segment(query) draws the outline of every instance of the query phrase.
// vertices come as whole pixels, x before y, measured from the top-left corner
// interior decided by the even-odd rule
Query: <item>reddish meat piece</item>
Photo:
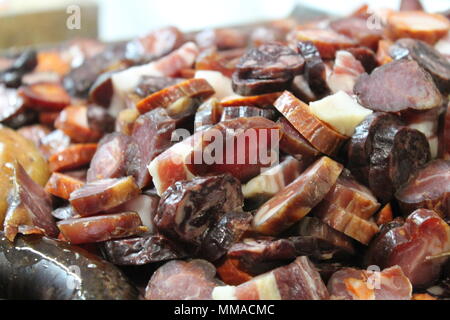
[[[167,77],[146,76],[142,76],[140,81],[134,92],[141,98],[145,98],[150,95],[169,87],[176,85],[184,81],[184,79]]]
[[[95,131],[101,132],[102,134],[109,133],[114,131],[115,120],[116,119],[109,114],[107,109],[100,107],[96,105],[90,105],[87,109],[87,123],[90,128]]]
[[[366,257],[366,265],[376,265],[382,268],[390,267],[396,265],[400,266],[415,288],[422,288],[431,285],[439,278],[443,265],[447,262],[448,258],[446,255],[450,249],[450,226],[433,211],[423,209],[419,209],[409,216],[403,225],[397,226],[389,227],[376,238],[372,243]]]
[[[330,88],[332,92],[336,93],[340,91],[343,91],[351,95],[356,81],[359,76],[365,72],[364,68],[360,62],[349,52],[341,50],[336,53],[336,57],[334,66],[332,71],[327,80]]]
[[[49,158],[49,164],[51,172],[57,172],[69,170],[78,169],[89,164],[93,157],[95,153],[97,148],[97,144],[93,143],[88,144],[76,144],[69,146],[61,151],[52,154]]]
[[[112,80],[112,76],[116,71],[106,72],[101,74],[95,81],[92,85],[89,91],[89,97],[90,101],[96,104],[106,108],[110,106],[114,93],[114,89]]]
[[[84,106],[71,106],[66,108],[62,111],[60,113],[55,121],[55,127],[63,132],[70,137],[72,141],[79,143],[97,142],[101,137],[103,133],[102,131],[96,130],[88,124],[88,119],[87,115],[88,111],[88,107]]]
[[[232,81],[233,89],[235,93],[243,96],[250,96],[267,94],[271,93],[278,92],[288,89],[293,78],[285,77],[273,79],[244,79],[240,78],[236,72],[232,75]]]
[[[71,103],[71,99],[69,95],[61,85],[56,83],[37,83],[32,85],[23,87],[19,90],[19,94],[23,97],[25,105],[30,108],[38,110],[59,111],[63,109]]]
[[[434,108],[442,105],[442,97],[439,91],[435,85],[431,76],[414,61],[400,60],[382,66],[373,71],[370,76],[366,74],[361,75],[355,84],[354,91],[357,96],[360,103],[364,106],[375,111],[396,112],[410,109],[425,110]]]
[[[211,264],[203,260],[194,260],[189,262],[179,261],[172,261],[167,263],[158,269],[152,276],[146,289],[145,298],[148,300],[212,300],[211,294],[214,288],[222,283],[214,278],[216,273],[215,267]]]
[[[268,108],[272,108],[274,102],[278,99],[282,92],[277,92],[275,93],[271,93],[254,96],[238,97],[240,96],[235,97],[235,96],[222,99],[220,103],[222,107],[229,107],[250,106],[264,108],[264,109]]]
[[[255,107],[245,106],[239,107],[226,107],[223,109],[222,116],[219,122],[241,118],[262,117],[266,118],[270,120],[274,120],[276,116],[275,111],[270,109],[263,109]]]
[[[363,66],[366,72],[370,74],[377,66],[378,68],[378,64],[375,53],[371,49],[364,47],[357,47],[353,48],[349,48],[344,51],[346,51],[350,52]]]
[[[60,173],[53,173],[47,183],[45,187],[45,191],[54,196],[67,200],[70,198],[70,194],[84,185],[82,181]]]
[[[223,51],[218,51],[214,47],[209,49],[205,50],[198,56],[195,67],[196,70],[205,70],[218,71],[222,73],[223,75],[231,78],[232,74],[235,72],[236,66],[241,56],[245,53],[245,49],[238,49]]]
[[[360,45],[363,46],[368,47],[375,50],[377,48],[378,42],[382,38],[383,34],[383,30],[379,28],[370,28],[369,25],[368,20],[363,18],[357,17],[346,17],[331,22],[330,26],[333,30],[354,40]]]

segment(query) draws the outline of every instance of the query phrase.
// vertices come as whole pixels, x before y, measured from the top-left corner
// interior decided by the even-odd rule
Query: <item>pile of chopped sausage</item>
[[[134,272],[144,271],[145,284],[139,286],[145,299],[318,300],[433,300],[450,298],[450,20],[443,14],[424,12],[418,0],[402,1],[401,11],[381,10],[373,13],[366,5],[347,17],[303,23],[291,20],[274,21],[252,29],[215,29],[188,35],[173,27],[163,28],[131,41],[110,45],[82,39],[37,52],[32,50],[0,58],[0,185],[0,220],[8,241],[34,233],[85,248],[120,268],[140,266]]]

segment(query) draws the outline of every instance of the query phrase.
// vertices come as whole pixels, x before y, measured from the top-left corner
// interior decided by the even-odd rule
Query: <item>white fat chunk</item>
[[[214,88],[215,92],[214,97],[220,100],[226,97],[233,95],[234,93],[232,89],[232,84],[231,79],[225,76],[221,73],[216,71],[208,71],[200,70],[195,73],[195,78],[199,78],[204,79]]]

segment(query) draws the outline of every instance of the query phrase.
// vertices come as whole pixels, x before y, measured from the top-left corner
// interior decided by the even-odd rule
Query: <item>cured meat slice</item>
[[[76,179],[64,174],[58,173],[53,173],[45,187],[45,191],[54,196],[67,200],[70,198],[70,194],[76,190],[82,187],[85,183],[80,180]]]
[[[382,268],[390,267],[396,265],[400,266],[415,288],[425,288],[431,285],[439,278],[442,268],[449,258],[446,255],[450,249],[450,226],[433,211],[423,209],[419,209],[409,216],[404,224],[400,226],[395,226],[388,228],[377,237],[373,242],[370,247],[366,257],[366,265],[376,265]]]
[[[409,39],[399,39],[390,49],[390,54],[395,59],[401,59],[407,57],[414,60],[423,68],[430,73],[440,91],[445,95],[450,93],[450,61],[441,54],[433,47],[426,43],[419,40]]]
[[[331,211],[343,211],[367,220],[373,216],[380,207],[380,205],[377,200],[369,189],[355,181],[346,170],[337,180],[336,184],[324,199],[322,203],[315,209],[316,214],[320,217],[331,215]]]
[[[303,57],[288,47],[280,44],[273,43],[271,44],[266,44],[259,47],[250,49],[241,59],[236,68],[238,77],[244,79],[259,79],[264,80],[269,79],[292,78],[296,75],[301,73],[304,65],[304,61]]]
[[[328,77],[327,82],[332,92],[336,93],[340,91],[343,91],[349,94],[353,93],[354,84],[355,84],[358,77],[365,72],[363,65],[348,51],[341,50],[336,53],[336,57],[332,72]]]
[[[370,28],[370,24],[369,24],[367,19],[359,17],[351,16],[349,17],[342,18],[331,22],[330,25],[331,28],[338,33],[346,36],[355,41],[360,45],[373,49],[377,49],[378,41],[382,39],[383,34],[383,30],[380,28]]]
[[[141,226],[141,221],[138,214],[133,212],[129,212],[111,215],[104,215],[100,216],[65,220],[58,222],[57,225],[65,240],[75,245],[108,241],[107,240],[124,238],[137,235],[144,233],[147,229]]]
[[[111,133],[113,134],[106,135],[99,143],[97,150],[90,163],[90,167],[87,173],[87,182],[92,182],[98,180],[114,178],[120,178],[126,175],[126,151],[132,141],[130,137],[120,133]]]
[[[200,48],[204,48],[215,47],[219,50],[226,50],[239,48],[243,48],[247,46],[248,38],[247,34],[241,30],[229,28],[221,28],[219,29],[208,29],[198,33],[195,37],[196,42]]]
[[[60,113],[61,112],[39,112],[38,119],[40,124],[45,125],[51,127],[53,127],[55,122],[58,117]],[[22,114],[25,115],[25,114],[26,113]]]
[[[400,11],[424,11],[423,5],[422,5],[420,0],[401,0],[400,7]]]
[[[310,103],[310,111],[317,117],[328,124],[335,130],[341,134],[349,137],[353,135],[357,126],[368,116],[373,113],[372,111],[363,107],[356,102],[356,100],[351,97],[345,91],[338,91],[338,92],[320,100]]]
[[[376,196],[384,203],[390,202],[394,194],[414,173],[428,162],[431,158],[429,143],[424,135],[420,131],[406,127],[395,128],[390,128],[384,127],[374,135],[373,152],[370,158],[370,167],[368,177],[369,183],[369,187]]]
[[[272,93],[254,96],[248,96],[244,97],[238,96],[233,96],[225,98],[220,101],[221,106],[226,107],[250,106],[263,108],[272,107],[274,103],[279,97],[281,95],[280,91],[275,93]]]
[[[239,77],[237,73],[233,73],[232,80],[233,89],[235,93],[244,96],[249,96],[260,95],[279,92],[288,89],[291,83],[292,78],[288,77],[277,78],[273,79],[243,79]]]
[[[93,143],[88,144],[77,144],[71,145],[61,151],[52,154],[49,159],[49,167],[52,172],[57,172],[78,169],[89,164],[93,157],[95,153],[97,148],[97,144]]]
[[[213,225],[217,224],[218,220],[226,213],[232,211],[241,209],[243,205],[243,197],[239,181],[229,175],[201,178],[196,178],[191,181],[183,181],[177,182],[162,195],[158,211],[154,220],[159,231],[173,239],[179,240],[187,244],[195,251],[202,243],[207,233]]]
[[[210,128],[215,125],[219,122],[222,114],[223,108],[222,106],[216,98],[211,98],[206,101],[202,104],[200,106],[197,110],[195,115],[194,126],[195,132],[201,131]]]
[[[18,233],[25,234],[44,234],[50,237],[56,237],[58,233],[54,219],[51,214],[52,210],[52,202],[50,197],[40,185],[33,181],[22,166],[17,162],[13,168],[14,175],[12,177],[12,191],[7,200],[8,205],[3,226],[6,238],[13,242]]]
[[[97,142],[101,137],[103,133],[102,131],[96,130],[89,126],[87,117],[88,109],[86,106],[70,106],[61,111],[55,121],[55,127],[63,132],[70,137],[72,141],[79,143]]]
[[[356,42],[350,38],[331,29],[308,29],[300,28],[295,30],[291,36],[296,42],[299,41],[303,42],[308,41],[312,42],[319,52],[322,59],[334,59],[337,51],[340,50],[356,46]]]
[[[225,282],[225,284],[232,286],[237,286],[251,280],[254,277],[243,270],[241,270],[239,260],[235,259],[225,258],[217,268],[217,273],[220,279]]]
[[[254,117],[250,118],[241,118],[222,122],[210,129],[199,134],[200,143],[185,159],[188,168],[191,173],[198,176],[228,173],[232,175],[244,183],[260,174],[262,169],[269,168],[278,161],[278,146],[281,135],[278,125],[272,121],[261,117]]]
[[[99,181],[88,183],[81,188],[72,193],[69,200],[71,204],[80,216],[90,216],[116,207],[138,196],[140,191],[132,177],[125,177],[127,178],[99,180]]]
[[[389,37],[395,40],[402,38],[411,38],[424,41],[430,44],[434,44],[441,38],[446,35],[450,28],[450,23],[447,18],[439,14],[426,13],[422,11],[402,11],[398,12],[392,12],[387,15],[387,30]]]
[[[348,138],[342,135],[330,127],[329,125],[322,121],[311,112],[310,107],[298,99],[289,92],[286,91],[275,103],[275,107],[280,111],[302,136],[308,140],[316,149],[325,154],[330,155],[336,154],[341,147]]]
[[[396,266],[381,271],[373,271],[359,270],[351,268],[345,268],[333,274],[328,283],[328,290],[333,299],[338,300],[411,300],[412,296],[412,286],[409,280],[404,274],[400,267]]]
[[[28,107],[36,110],[59,111],[63,109],[70,104],[71,100],[70,96],[60,84],[54,83],[38,83],[28,86],[21,87],[19,93],[24,100],[24,104]]]
[[[364,74],[359,77],[354,87],[354,91],[362,105],[368,108],[376,111],[395,112],[401,111],[409,109],[424,110],[431,109],[442,105],[442,97],[431,76],[414,61],[402,60],[398,60],[375,69],[370,75]],[[382,96],[379,92],[383,92]]]
[[[65,133],[60,130],[54,130],[47,135],[40,139],[39,148],[42,154],[48,159],[54,154],[62,151],[70,146],[70,138]]]
[[[245,49],[236,49],[223,51],[219,51],[215,48],[210,48],[203,51],[198,57],[196,61],[195,68],[197,70],[211,70],[221,72],[225,76],[231,78],[232,74],[235,72],[236,66],[239,61],[240,57],[245,53]]]
[[[252,225],[257,232],[267,235],[277,235],[288,228],[308,214],[326,195],[336,182],[343,169],[342,165],[326,157],[323,157],[311,166],[294,181],[261,207],[257,212]]]
[[[232,245],[241,239],[244,234],[250,229],[253,217],[251,213],[243,212],[231,212],[225,214],[209,231],[202,243],[200,251],[200,255],[209,261],[213,262],[218,260],[225,255]]]
[[[306,166],[312,163],[321,153],[313,147],[290,123],[285,117],[281,117],[277,123],[280,125],[283,134],[280,143],[280,149],[284,152],[293,156],[302,163],[302,165]]]
[[[184,79],[168,77],[158,76],[150,76],[146,75],[142,76],[134,92],[141,98],[145,98],[150,95],[169,87],[176,85],[184,81]]]
[[[289,265],[274,270],[270,272],[257,277],[237,287],[216,287],[211,294],[214,300],[327,300],[329,295],[325,285],[320,277],[321,276],[307,257],[299,257],[296,261]]]
[[[135,109],[126,109],[119,112],[116,118],[115,129],[115,131],[122,133],[125,135],[131,136],[135,120],[140,116],[140,113]]]
[[[275,120],[276,114],[274,110],[268,109],[263,109],[255,107],[245,106],[241,106],[239,107],[227,107],[223,108],[222,116],[219,122],[230,120],[241,118],[259,117],[263,117],[271,120]]]
[[[298,49],[300,53],[305,59],[305,78],[308,83],[311,90],[320,97],[327,94],[331,91],[328,86],[327,79],[326,68],[318,49],[313,42],[309,41],[300,41],[298,44]]]
[[[181,261],[172,261],[167,263],[161,267],[155,272],[150,280],[146,289],[145,296],[146,300],[212,300],[211,296],[213,289],[222,283],[215,278],[216,271],[213,265],[203,260],[193,260],[189,262]]]
[[[350,52],[360,63],[361,63],[364,68],[366,72],[370,74],[377,66],[378,68],[378,64],[375,53],[371,49],[364,47],[356,47],[354,48],[349,48],[344,51]],[[378,44],[377,42],[377,46],[378,48]]]
[[[134,177],[139,187],[143,188],[151,182],[151,178],[147,167],[153,159],[170,147],[172,143],[172,135],[176,128],[175,120],[169,116],[166,110],[162,108],[157,108],[137,118],[135,122],[132,134],[133,143],[127,148],[126,163],[126,174]]]
[[[148,112],[158,107],[169,108],[174,103],[183,98],[191,98],[206,99],[214,94],[214,90],[205,79],[190,79],[183,82],[155,93],[140,101],[136,106],[138,110],[141,114]]]
[[[137,266],[179,259],[186,257],[186,254],[177,245],[167,238],[161,235],[155,235],[150,234],[126,239],[113,240],[107,241],[104,245],[103,252],[105,253],[107,260],[116,265],[125,266]]]
[[[396,198],[398,201],[404,214],[408,215],[418,209],[423,208],[433,210],[442,217],[450,216],[450,161],[437,160],[427,164],[424,168],[415,173],[413,177],[396,193]]]
[[[112,80],[112,76],[116,71],[111,72],[107,72],[100,74],[98,78],[95,81],[90,88],[89,93],[89,100],[96,104],[106,108],[110,106],[114,93],[114,89]]]

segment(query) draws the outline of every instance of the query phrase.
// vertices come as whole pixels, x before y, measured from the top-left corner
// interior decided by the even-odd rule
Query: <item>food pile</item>
[[[107,282],[113,298],[129,298],[135,285],[145,299],[316,300],[433,300],[450,298],[450,35],[450,18],[442,14],[424,12],[418,0],[402,1],[401,11],[381,10],[374,13],[365,5],[347,17],[302,23],[288,19],[250,28],[208,30],[186,35],[172,26],[123,43],[108,44],[82,39],[71,41],[56,48],[25,52],[0,58],[0,165],[0,220],[3,230],[0,246],[4,252],[29,246],[35,251],[76,252],[80,257],[81,285],[86,298],[104,298],[98,287]],[[93,265],[105,271],[99,279],[88,270]],[[86,294],[91,281],[97,285],[95,294]],[[81,298],[62,295],[40,295],[45,298]],[[78,264],[66,257],[63,263]],[[0,259],[0,265],[15,262]]]

